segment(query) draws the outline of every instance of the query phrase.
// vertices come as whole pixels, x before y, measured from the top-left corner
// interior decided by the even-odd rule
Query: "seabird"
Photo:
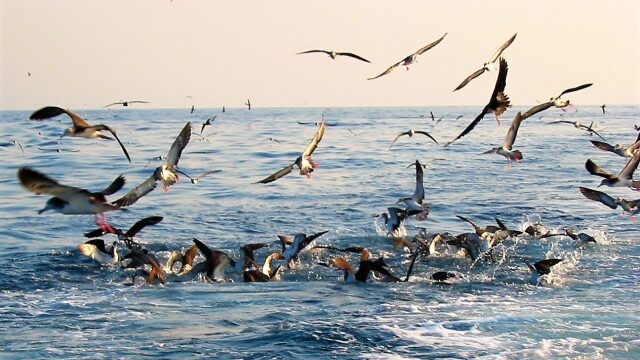
[[[227,254],[221,251],[211,249],[206,245],[194,237],[193,241],[199,250],[204,256],[206,258],[205,273],[208,278],[214,281],[225,281],[224,272],[228,266],[235,266],[235,261]]]
[[[280,265],[274,269],[271,268],[271,265],[274,260],[284,260],[285,258],[283,254],[279,252],[273,253],[266,257],[262,266],[260,267],[253,257],[253,251],[259,248],[268,246],[268,244],[261,243],[257,244],[252,244],[246,245],[241,248],[244,254],[243,278],[245,282],[266,282],[272,280],[279,280],[280,274],[282,268]]]
[[[423,183],[424,171],[423,172],[424,166],[417,160],[415,161],[416,173],[416,186],[413,194],[411,197],[403,198],[399,199],[398,202],[404,203],[408,212],[409,211],[411,215],[413,212],[417,212],[417,220],[425,220],[429,212],[427,208],[426,203],[423,203],[424,199],[424,187]]]
[[[105,235],[105,234],[112,233],[118,236],[119,240],[123,241],[128,248],[131,249],[139,246],[139,244],[132,239],[147,226],[153,225],[157,224],[163,220],[163,217],[159,216],[152,216],[140,220],[135,223],[125,232],[115,226],[111,226],[109,229],[113,231],[107,231],[108,229],[99,228],[84,234],[85,238],[93,238]]]
[[[54,106],[47,106],[36,111],[30,115],[30,120],[42,120],[51,118],[63,114],[63,113],[70,117],[73,123],[73,126],[65,130],[61,137],[67,136],[74,137],[82,137],[91,139],[98,138],[112,140],[115,138],[121,147],[127,159],[131,163],[130,157],[127,151],[117,135],[115,129],[103,124],[91,125],[85,120],[73,112]],[[103,134],[102,131],[108,131],[112,134],[114,138],[108,136]]]
[[[190,272],[194,269],[193,262],[197,255],[198,249],[197,245],[193,244],[184,254],[177,250],[172,252],[167,260],[164,270],[167,273],[173,273],[173,267],[176,262],[180,262],[181,266],[179,270],[174,273],[178,276],[183,276]]]
[[[551,267],[562,261],[562,259],[545,259],[535,263],[532,265],[527,262],[525,262],[531,272],[531,276],[529,281],[531,285],[538,286],[542,280],[542,276],[549,274],[551,270]]]
[[[388,213],[384,213],[374,216],[378,217],[382,217],[384,221],[388,236],[400,237],[399,230],[403,224],[405,220],[409,215],[408,211],[395,207],[387,208]],[[417,212],[419,213],[423,211]]]
[[[615,198],[603,192],[597,190],[581,187],[579,188],[582,194],[587,198],[591,200],[599,202],[615,210],[619,205],[623,210],[622,216],[624,216],[626,212],[630,213],[631,217],[630,218],[631,222],[635,222],[635,217],[640,211],[640,199],[630,201],[619,197]]]
[[[559,95],[555,97],[551,97],[549,101],[535,106],[523,113],[522,116],[523,120],[528,118],[532,116],[553,106],[559,107],[560,108],[568,106],[568,101],[563,101],[559,99],[565,94],[581,90],[589,87],[593,85],[592,83],[588,83],[567,89],[563,91]]]
[[[335,126],[338,124],[336,123],[327,123],[323,120],[319,122],[305,122],[297,121],[298,124],[302,125],[306,125],[319,126],[324,123],[326,127],[327,126]]]
[[[192,105],[190,110],[190,114],[193,114],[195,110],[195,106],[193,105]]]
[[[138,101],[140,100],[126,101],[121,100],[118,102],[114,102],[110,104],[104,106],[102,107],[108,108],[111,106],[118,105],[122,105],[123,107],[127,107],[131,104],[139,103],[143,103],[145,104],[150,102],[146,101]]]
[[[439,283],[446,283],[447,280],[451,278],[455,278],[456,274],[451,272],[443,271],[439,271],[434,273],[429,277],[433,280]]]
[[[271,137],[266,137],[268,138],[263,139],[260,143],[267,141],[270,141],[275,142],[281,145],[282,145],[281,141],[280,141],[276,139]]]
[[[557,120],[559,121],[554,121],[549,123],[549,124],[553,124],[564,123],[572,124],[575,128],[587,131],[590,135],[596,134],[598,136],[603,140],[606,141],[606,139],[600,135],[597,131],[593,129],[593,122],[591,122],[589,126],[584,125],[577,121],[561,120]]]
[[[150,271],[143,269],[140,271],[133,274],[133,281],[135,284],[135,277],[139,275],[142,276],[146,276],[146,284],[151,285],[158,279],[162,284],[166,284],[166,278],[161,266],[155,257],[145,249],[138,250],[137,248],[127,253],[122,259],[125,260],[130,259],[130,262],[124,268],[138,268],[147,265],[151,267]]]
[[[201,178],[214,173],[218,173],[222,171],[223,170],[211,170],[204,173],[198,176],[194,177],[189,176],[189,175],[184,172],[180,170],[176,169],[176,173],[177,172],[189,178],[192,184],[197,184]]]
[[[631,158],[636,152],[640,147],[640,133],[635,143],[627,147],[621,144],[617,144],[614,146],[608,143],[594,140],[590,140],[592,144],[601,150],[611,152],[623,157]]]
[[[437,144],[439,144],[438,143],[435,138],[431,136],[428,132],[420,130],[409,129],[409,130],[400,134],[396,136],[389,147],[389,151],[391,148],[399,138],[406,135],[410,137],[412,137],[416,134],[421,134],[426,136],[431,139],[431,140]]]
[[[37,212],[40,214],[50,209],[66,215],[89,214],[93,214],[96,219],[96,224],[102,228],[107,230],[112,230],[106,221],[104,213],[109,211],[122,210],[123,205],[118,205],[117,201],[112,203],[107,201],[106,196],[114,194],[124,186],[125,182],[125,178],[121,175],[116,178],[108,187],[101,191],[97,192],[91,192],[84,189],[63,185],[43,174],[37,171],[27,167],[22,167],[17,171],[17,176],[22,185],[28,190],[36,194],[45,194],[55,196],[48,200],[45,207]],[[98,215],[102,216],[98,220]]]
[[[299,174],[310,178],[311,174],[319,165],[312,160],[311,156],[322,139],[325,131],[325,123],[322,122],[314,136],[303,152],[293,163],[271,175],[255,183],[259,183],[266,184],[274,181],[292,172],[295,164],[299,169]]]
[[[82,255],[89,257],[104,266],[115,265],[120,261],[120,257],[118,251],[117,242],[114,241],[110,249],[107,249],[105,245],[104,240],[100,239],[93,239],[79,245],[78,249]]]
[[[328,230],[313,234],[309,236],[303,233],[297,234],[292,237],[284,235],[277,235],[282,245],[282,254],[283,254],[286,266],[290,269],[294,268],[300,252],[314,240],[319,237],[327,233]],[[285,245],[290,244],[288,247]]]
[[[380,74],[367,80],[371,80],[376,79],[389,73],[397,67],[402,65],[406,67],[408,71],[410,65],[417,61],[417,57],[435,46],[441,42],[447,34],[446,32],[441,38],[421,48],[415,52],[409,55],[402,60],[394,64]]]
[[[155,189],[159,180],[162,183],[164,191],[168,192],[168,187],[178,182],[177,165],[183,150],[189,142],[191,134],[191,123],[188,121],[173,143],[162,164],[156,168],[151,176],[120,199],[115,202],[116,205],[123,206],[128,206],[134,203],[140,198]]]
[[[497,147],[483,153],[483,154],[496,153],[503,156],[507,158],[507,166],[511,166],[511,161],[521,162],[523,159],[522,153],[518,150],[512,150],[513,144],[515,141],[520,124],[523,119],[520,112],[518,112],[513,120],[511,125],[508,131],[504,141],[501,147]]]
[[[482,119],[488,112],[493,112],[499,125],[498,116],[502,114],[508,107],[511,107],[509,97],[504,92],[506,85],[506,79],[508,71],[508,63],[502,58],[499,59],[500,64],[499,71],[495,86],[488,104],[483,109],[479,115],[454,139],[446,144],[444,145],[447,146],[469,133]]]
[[[206,126],[210,125],[214,122],[217,117],[217,115],[214,116],[207,119],[206,120],[202,125],[200,133],[201,135],[203,131]]]
[[[322,264],[320,265],[336,268],[344,272],[344,281],[352,283],[355,282],[360,282],[365,283],[368,279],[370,273],[373,273],[376,280],[384,282],[401,282],[403,281],[391,273],[388,269],[383,257],[373,260],[372,261],[370,252],[367,249],[358,247],[352,247],[343,250],[350,252],[360,253],[360,263],[357,271],[353,268],[347,260],[342,257],[335,257],[331,259],[328,264]],[[407,274],[406,281],[408,281],[412,266],[410,266],[410,269]]]
[[[565,229],[565,235],[569,237],[573,240],[578,241],[580,245],[586,245],[590,243],[595,243],[597,242],[595,238],[585,233],[581,232],[577,234],[575,233],[570,229]]]
[[[249,99],[248,98],[245,104],[248,108],[248,110],[251,110],[251,103]]]
[[[318,53],[324,53],[328,55],[333,59],[335,60],[337,56],[346,56],[354,58],[365,62],[370,63],[371,62],[362,57],[352,53],[348,52],[338,52],[334,51],[318,50],[309,50],[302,52],[296,54]]]
[[[602,109],[602,113],[605,114],[606,112],[605,110],[606,104],[604,104],[599,107]]]
[[[516,32],[509,40],[507,40],[504,44],[499,47],[489,60],[483,64],[483,67],[470,75],[465,79],[453,90],[454,92],[461,89],[465,86],[472,80],[484,73],[486,71],[490,71],[496,69],[495,63],[501,55],[504,50],[513,42],[517,34]]]
[[[590,159],[586,160],[585,167],[590,174],[605,178],[601,182],[599,186],[620,187],[629,187],[635,190],[640,190],[640,180],[633,180],[633,174],[637,167],[640,160],[640,152],[636,152],[636,154],[628,161],[626,165],[618,175],[615,175],[607,172]]]

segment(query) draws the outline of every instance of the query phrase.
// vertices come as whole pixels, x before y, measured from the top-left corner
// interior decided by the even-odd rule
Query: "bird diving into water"
[[[407,70],[409,70],[409,66],[417,61],[417,57],[437,45],[443,40],[447,33],[445,33],[441,38],[421,48],[415,52],[409,55],[402,60],[392,65],[380,74],[367,80],[371,80],[376,79],[385,75],[389,73],[397,67],[403,65],[401,66],[406,66]]]
[[[364,58],[353,53],[347,52],[325,51],[327,50],[310,50],[302,52],[296,54],[296,55],[300,54],[317,53],[323,53],[328,54],[330,58],[335,60],[337,56],[346,56],[354,58],[360,60],[364,62],[370,63],[370,61]]]
[[[292,172],[294,167],[297,166],[300,174],[310,178],[311,173],[320,166],[312,160],[311,156],[322,139],[325,131],[325,123],[322,122],[314,136],[303,152],[293,163],[269,176],[255,183],[259,183],[266,184],[274,181]]]
[[[496,69],[495,63],[501,55],[504,50],[513,42],[517,34],[516,32],[509,40],[507,40],[504,44],[499,47],[489,60],[483,64],[483,67],[470,75],[466,78],[453,90],[454,92],[461,89],[465,86],[472,80],[484,73],[486,71],[491,71]]]
[[[92,139],[98,138],[103,139],[112,140],[115,138],[121,147],[128,161],[131,162],[129,154],[117,135],[115,129],[103,124],[91,125],[85,120],[71,111],[55,106],[46,106],[36,111],[30,115],[30,120],[42,120],[52,118],[62,114],[65,114],[70,117],[73,123],[73,126],[65,130],[61,137],[67,136],[72,137],[82,137]],[[113,136],[113,138],[102,133],[102,131],[109,131]]]

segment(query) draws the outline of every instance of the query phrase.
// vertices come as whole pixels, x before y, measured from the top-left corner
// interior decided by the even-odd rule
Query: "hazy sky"
[[[506,92],[517,106],[543,101],[569,87],[592,81],[594,86],[568,97],[576,104],[640,104],[640,1],[492,1],[378,1],[374,0],[352,1],[286,1],[248,0],[220,1],[162,0],[134,1],[0,0],[1,28],[0,67],[0,109],[35,109],[45,105],[57,105],[73,109],[96,108],[119,99],[151,101],[139,108],[190,107],[241,107],[248,97],[254,106],[380,106],[485,105],[494,86],[496,73],[484,74],[459,92],[451,93],[454,87],[489,57],[497,47],[517,32],[517,38],[504,54],[509,64]],[[421,47],[447,33],[442,43],[421,56],[408,72],[401,67],[379,79],[367,80]],[[370,60],[371,64],[343,57],[333,60],[323,54],[294,55],[308,49],[351,51]]]

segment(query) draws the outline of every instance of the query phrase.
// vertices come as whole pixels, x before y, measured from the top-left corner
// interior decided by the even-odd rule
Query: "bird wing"
[[[613,209],[617,209],[618,205],[617,201],[609,195],[603,192],[596,190],[583,187],[579,187],[580,192],[587,198],[591,200],[599,202]]]
[[[442,37],[435,41],[423,47],[414,53],[415,54],[420,55],[432,48],[441,42],[447,34],[446,32]]]
[[[584,89],[585,88],[587,88],[593,85],[592,83],[589,83],[581,85],[575,87],[564,90],[558,97],[559,98],[563,95],[567,93],[569,93]]]
[[[193,261],[197,255],[198,249],[197,245],[193,244],[185,253],[184,252],[182,266],[183,268],[187,265],[193,266]]]
[[[120,207],[125,207],[134,204],[137,200],[150,192],[155,189],[157,185],[157,181],[155,171],[151,176],[139,185],[131,190],[121,198],[112,203]]]
[[[487,70],[484,67],[478,70],[477,70],[470,75],[466,78],[453,90],[454,92],[461,89],[465,86],[472,80],[479,76]]]
[[[99,124],[100,125],[90,126],[90,128],[93,128],[97,130],[104,130],[108,131],[112,134],[119,144],[130,164],[131,160],[129,155],[126,149],[123,144],[118,137],[115,130],[107,125]]]
[[[260,183],[264,184],[272,182],[292,172],[293,169],[295,164],[291,164],[284,168],[265,178],[255,183]]]
[[[502,102],[506,102],[506,105],[508,105],[508,96],[504,95],[504,90],[506,86],[506,81],[508,70],[508,64],[504,58],[500,58],[499,72],[494,89],[489,102],[490,109],[496,109],[496,114],[498,109]],[[504,110],[500,111],[501,114]]]
[[[371,80],[376,79],[385,75],[389,73],[397,67],[404,62],[404,59],[392,65],[383,72],[375,77],[369,78],[366,80]]]
[[[176,166],[180,158],[182,152],[189,142],[192,130],[191,122],[187,122],[187,123],[174,141],[164,161],[166,165]]]
[[[90,126],[86,121],[76,114],[68,110],[55,106],[48,106],[40,109],[30,115],[30,120],[42,120],[51,118],[59,115],[64,113],[68,115],[71,119],[75,127],[85,128]]]
[[[153,217],[148,217],[138,221],[132,226],[129,229],[125,234],[125,235],[129,237],[133,237],[145,227],[150,225],[154,225],[157,224],[163,220],[163,217],[159,216],[151,216]]]
[[[114,105],[121,105],[125,103],[123,102],[114,102],[107,105],[102,106],[106,108],[107,108]]]
[[[627,163],[625,167],[622,170],[619,175],[620,178],[631,179],[633,178],[633,174],[636,169],[637,168],[640,161],[640,152],[637,152]]]
[[[482,111],[458,136],[451,141],[445,144],[444,146],[447,146],[451,144],[464,136],[473,130],[473,129],[487,113],[489,109],[488,105],[484,107]]]
[[[18,170],[17,175],[20,182],[26,189],[36,194],[46,194],[61,198],[61,199],[65,200],[69,195],[77,193],[83,193],[90,194],[87,190],[69,186],[62,185],[42,173],[27,167],[23,167]]]
[[[432,140],[437,144],[438,144],[437,140],[435,138],[425,131],[419,130],[421,131],[415,131],[415,133],[424,135],[428,137]]]
[[[613,174],[607,172],[590,159],[588,159],[585,164],[585,167],[590,174],[602,177],[611,180],[613,180],[617,178],[617,176]]]
[[[640,139],[637,139],[635,143],[628,147],[627,150],[633,154],[636,150],[640,148]],[[640,138],[640,133],[639,136]]]
[[[223,170],[210,170],[194,178],[195,180],[199,180],[201,178],[211,174],[220,172]]]
[[[423,168],[420,163],[416,159],[416,185],[412,198],[416,203],[421,204],[424,198],[424,193],[423,176],[424,178]]]
[[[390,145],[388,149],[390,150],[391,148],[400,137],[405,135],[409,135],[410,131],[406,131],[408,132],[404,132],[396,136]]]
[[[330,55],[330,53],[329,51],[321,50],[307,50],[309,51],[305,51],[297,53],[298,54],[316,53],[320,52],[321,53],[325,53],[329,55]]]
[[[317,131],[314,136],[311,140],[308,146],[307,146],[303,152],[303,156],[310,156],[315,150],[322,139],[325,131],[326,125],[324,121],[322,121]]]
[[[553,102],[546,102],[541,104],[540,104],[533,107],[528,110],[524,113],[522,114],[522,118],[523,120],[528,118],[553,106]]]
[[[562,261],[562,259],[544,259],[533,264],[533,265],[540,275],[549,274],[550,272],[550,268],[556,264]]]
[[[513,145],[515,141],[520,124],[521,123],[523,119],[520,112],[518,112],[513,120],[511,125],[507,133],[505,140],[502,145],[504,149],[511,150]]]
[[[308,236],[304,235],[304,239],[300,242],[300,247],[299,245],[298,252],[299,252],[311,243],[312,241],[328,232],[328,230],[324,231],[322,231]]]
[[[149,103],[148,101],[144,101],[134,100],[132,101],[128,101],[129,104],[136,103]]]
[[[496,61],[507,47],[509,47],[516,37],[517,33],[516,33],[496,50],[496,51],[489,60],[488,63],[492,63]]]
[[[435,122],[435,118],[434,115],[432,111],[430,111],[430,116],[433,122],[434,120]]]
[[[111,183],[108,187],[98,193],[105,195],[111,195],[117,192],[124,186],[126,181],[125,180],[124,176],[120,175]]]
[[[566,123],[570,124],[575,125],[575,122],[574,121],[562,120],[557,120],[559,121],[555,121],[548,123],[551,124]]]
[[[352,53],[348,52],[339,52],[335,54],[337,55],[348,56],[365,62],[370,63],[370,61],[362,57]]]
[[[600,149],[600,150],[613,152],[615,151],[615,147],[605,142],[603,142],[595,140],[591,140],[591,143],[596,147]]]

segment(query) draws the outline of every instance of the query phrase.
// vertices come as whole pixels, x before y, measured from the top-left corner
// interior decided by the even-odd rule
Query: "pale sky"
[[[558,94],[566,88],[590,82],[595,85],[569,97],[575,104],[640,104],[640,0],[606,1],[581,0],[567,1],[411,1],[344,0],[302,1],[235,0],[231,1],[153,0],[139,1],[0,0],[0,110],[35,109],[49,104],[75,109],[96,108],[117,100],[146,100],[152,103],[138,108],[218,107],[241,107],[248,97],[254,107],[345,106],[402,106],[485,105],[494,87],[496,72],[484,74],[456,93],[451,92],[460,81],[483,64],[503,42],[516,32],[518,37],[503,54],[509,64],[506,92],[514,105],[528,105]],[[408,72],[401,67],[376,80],[366,80],[448,32],[446,39],[420,57]],[[294,55],[309,49],[349,51],[371,60],[371,65],[345,56],[332,60],[324,54]]]

